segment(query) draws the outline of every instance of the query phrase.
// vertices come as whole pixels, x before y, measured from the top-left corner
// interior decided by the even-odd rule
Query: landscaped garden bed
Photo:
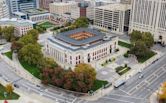
[[[20,96],[17,94],[13,92],[11,94],[7,94],[6,97],[6,99],[4,94],[6,91],[5,87],[0,84],[0,100],[6,100],[4,99],[9,100],[15,100],[19,99]]]
[[[122,75],[128,72],[131,68],[126,66],[122,67],[124,66],[119,66],[121,67],[118,67],[114,70],[116,70],[116,74],[117,73],[120,75]]]

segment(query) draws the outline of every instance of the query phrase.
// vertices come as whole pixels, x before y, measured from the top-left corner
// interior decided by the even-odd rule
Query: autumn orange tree
[[[47,68],[43,69],[42,76],[42,83],[45,84],[51,84],[55,86],[62,87],[62,88],[74,91],[87,93],[92,87],[94,84],[95,79],[96,81],[96,72],[94,68],[87,64],[80,64],[75,67],[74,71],[73,71],[69,69],[70,70],[65,70],[60,67],[52,68]]]
[[[11,95],[14,89],[12,85],[13,84],[7,84],[5,87],[7,93],[9,93]]]
[[[166,82],[164,83],[163,83],[160,89],[158,94],[159,100],[160,103],[166,103]]]

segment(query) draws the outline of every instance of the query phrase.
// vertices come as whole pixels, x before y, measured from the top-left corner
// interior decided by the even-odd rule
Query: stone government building
[[[44,50],[45,56],[47,56],[53,58],[58,64],[67,69],[70,68],[74,68],[75,66],[76,65],[82,63],[86,63],[90,64],[91,63],[99,60],[106,57],[111,54],[114,53],[117,48],[118,42],[118,37],[111,35],[107,35],[97,30],[86,28],[79,28],[77,29],[65,32],[60,33],[54,36],[47,39]]]

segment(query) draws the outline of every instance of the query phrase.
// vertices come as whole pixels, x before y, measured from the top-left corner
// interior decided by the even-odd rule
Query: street
[[[164,56],[153,64],[148,67],[141,73],[139,73],[130,79],[122,86],[112,91],[110,94],[103,97],[96,101],[92,102],[87,102],[90,103],[149,103],[149,98],[151,94],[157,90],[162,82],[166,81],[166,55]],[[141,79],[139,79],[139,75],[142,74],[143,74],[144,77]],[[84,103],[83,101],[82,103]]]
[[[56,89],[49,88],[45,89],[47,88],[41,85],[39,86],[37,86],[26,80],[22,78],[17,75],[12,71],[11,72],[12,67],[11,67],[6,63],[2,60],[0,60],[0,79],[2,79],[6,81],[7,82],[11,83],[16,84],[18,85],[20,90],[26,92],[30,93],[28,94],[34,93],[39,95],[53,100],[57,102],[55,103],[70,103],[74,102],[77,98],[71,94],[65,94],[64,92],[55,90]]]

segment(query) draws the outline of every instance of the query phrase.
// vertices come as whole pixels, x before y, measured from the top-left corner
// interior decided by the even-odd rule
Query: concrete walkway
[[[25,79],[26,79],[34,83],[35,84],[36,84],[40,85],[41,83],[42,82],[27,71],[25,69],[20,63],[18,59],[18,57],[16,53],[13,53],[12,58],[12,60],[15,65],[15,70],[16,68],[18,72],[22,74],[23,75],[19,75],[21,76]]]

